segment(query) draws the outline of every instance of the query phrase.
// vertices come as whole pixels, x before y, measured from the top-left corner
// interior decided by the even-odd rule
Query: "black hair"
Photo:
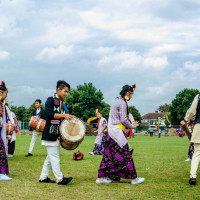
[[[42,101],[43,100],[38,99],[36,99],[35,102],[39,102],[41,105]]]
[[[7,88],[7,87],[4,81],[1,81],[0,88],[0,90],[4,92],[9,90]]]
[[[128,92],[133,92],[133,88],[132,87],[128,85],[124,85],[122,88],[120,93],[121,97],[125,100],[127,108],[127,116],[129,116],[129,110],[127,102],[124,97],[126,96],[124,95]]]
[[[57,83],[56,89],[60,88],[61,90],[65,87],[68,87],[70,91],[70,85],[66,82],[63,80],[59,80]]]
[[[127,92],[133,92],[133,88],[132,87],[128,85],[124,85],[121,90],[120,94],[124,99],[124,97]]]

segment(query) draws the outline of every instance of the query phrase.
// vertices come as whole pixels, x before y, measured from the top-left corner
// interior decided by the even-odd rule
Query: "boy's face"
[[[9,92],[6,91],[4,92],[0,92],[1,100],[5,100],[7,97],[7,93]]]
[[[59,98],[63,100],[64,99],[67,97],[69,90],[69,88],[68,87],[64,87],[63,89],[58,88],[57,90],[57,94],[59,97]]]
[[[42,106],[41,105],[37,100],[35,103],[35,108],[38,109]]]

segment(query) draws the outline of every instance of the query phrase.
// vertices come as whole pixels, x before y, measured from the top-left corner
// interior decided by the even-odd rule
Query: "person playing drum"
[[[99,117],[99,120],[97,124],[98,130],[95,132],[98,132],[95,142],[95,144],[94,148],[92,152],[89,152],[89,154],[94,155],[102,155],[104,151],[104,145],[105,139],[107,135],[107,123],[106,119],[102,117],[102,114],[100,110],[98,109],[96,109],[96,114],[98,119]]]
[[[41,106],[42,101],[40,99],[36,99],[35,102],[35,110],[33,112],[33,116],[35,116],[39,119],[40,118],[45,119],[45,111]],[[32,133],[32,139],[30,144],[29,151],[27,155],[24,156],[28,157],[33,156],[32,152],[37,141],[40,134],[41,133],[36,130],[33,130]],[[30,130],[32,130],[31,128]]]
[[[194,117],[195,117],[195,123],[190,142],[194,143],[194,153],[192,157],[190,175],[189,184],[192,185],[196,185],[197,171],[199,165],[200,159],[200,94],[197,94],[194,99],[189,109],[187,111],[184,120],[183,120],[179,123],[183,126]]]
[[[39,182],[51,183],[55,183],[55,181],[50,179],[48,176],[51,168],[52,168],[57,183],[61,185],[67,185],[73,178],[74,177],[70,177],[68,178],[64,177],[60,169],[60,147],[59,149],[60,143],[59,139],[60,135],[60,131],[59,128],[61,123],[63,119],[65,119],[70,120],[68,119],[74,118],[74,116],[66,113],[66,109],[64,107],[63,101],[67,95],[70,90],[70,85],[64,81],[60,79],[57,83],[56,92],[53,97],[48,97],[45,104],[46,120],[46,122],[42,137],[42,145],[46,147],[47,151],[47,156],[45,161],[43,167],[39,180]]]

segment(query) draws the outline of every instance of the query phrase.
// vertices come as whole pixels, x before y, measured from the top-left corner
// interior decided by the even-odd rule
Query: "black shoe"
[[[189,184],[192,185],[196,185],[196,178],[190,178],[189,180]]]
[[[39,180],[39,182],[48,183],[56,183],[56,181],[52,180],[51,179],[47,177],[47,178],[43,180]]]
[[[73,178],[74,177],[64,178],[63,176],[63,180],[57,183],[60,185],[67,185]]]
[[[30,153],[29,152],[26,156],[25,154],[25,157],[34,156]]]

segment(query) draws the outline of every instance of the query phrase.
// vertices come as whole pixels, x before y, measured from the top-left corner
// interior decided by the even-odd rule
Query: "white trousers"
[[[40,178],[38,179],[42,180],[46,179],[48,176],[51,169],[52,167],[53,172],[57,182],[58,182],[62,181],[63,177],[63,175],[60,169],[60,147],[58,146],[46,146],[47,152],[47,156],[45,161],[43,167]]]
[[[32,138],[29,149],[29,153],[31,153],[31,155],[36,142],[37,141],[40,134],[40,132],[34,130],[32,133]]]
[[[196,178],[197,176],[197,172],[200,160],[200,143],[194,143],[194,153],[192,157],[191,165],[190,178]]]

